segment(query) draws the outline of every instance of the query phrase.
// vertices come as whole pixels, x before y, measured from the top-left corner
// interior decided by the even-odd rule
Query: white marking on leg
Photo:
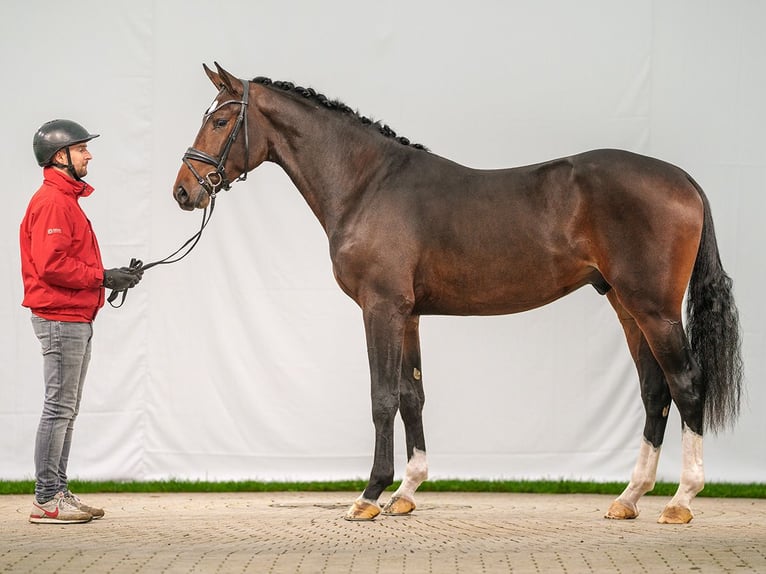
[[[678,506],[689,509],[691,501],[704,487],[703,442],[702,436],[694,432],[684,425],[682,435],[682,469],[678,489],[676,493],[668,505],[669,507]]]
[[[637,502],[644,494],[654,488],[661,447],[655,447],[643,437],[638,458],[631,477],[629,484],[617,500],[636,511],[637,511]]]
[[[417,489],[428,477],[428,471],[426,455],[425,451],[414,448],[412,457],[410,458],[406,467],[405,476],[400,486],[391,498],[401,497],[414,502],[414,494]]]

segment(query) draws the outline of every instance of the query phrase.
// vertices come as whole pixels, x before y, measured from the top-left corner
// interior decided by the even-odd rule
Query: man
[[[81,179],[87,174],[87,166],[92,157],[88,149],[88,142],[99,135],[90,133],[77,123],[67,120],[53,120],[40,127],[33,139],[33,150],[38,163],[43,169],[44,182],[31,199],[20,227],[21,268],[24,286],[23,306],[31,309],[34,332],[41,343],[44,367],[45,399],[35,443],[35,498],[29,520],[34,523],[80,523],[104,516],[103,510],[86,505],[68,489],[67,468],[74,423],[78,413],[91,350],[92,323],[105,300],[104,286],[119,291],[134,287],[143,275],[140,264],[132,268],[104,269],[97,241],[89,221],[79,205],[79,199],[90,195],[95,189]]]

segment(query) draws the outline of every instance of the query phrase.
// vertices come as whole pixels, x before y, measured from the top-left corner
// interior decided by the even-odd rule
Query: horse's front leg
[[[422,379],[419,337],[419,316],[411,316],[406,323],[400,385],[400,403],[399,410],[405,429],[408,461],[403,481],[382,511],[388,515],[405,515],[411,513],[416,507],[414,496],[416,490],[428,476],[428,472],[422,415],[425,398]]]
[[[399,385],[405,325],[411,306],[397,305],[383,300],[371,308],[363,308],[371,378],[372,413],[375,430],[375,448],[373,465],[367,486],[362,494],[354,503],[344,517],[348,520],[373,520],[381,511],[377,501],[383,491],[393,483],[394,473],[394,419],[399,406]]]

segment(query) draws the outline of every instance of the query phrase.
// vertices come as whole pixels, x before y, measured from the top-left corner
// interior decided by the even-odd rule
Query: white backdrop
[[[737,428],[706,440],[707,480],[763,482],[766,472],[764,363],[763,248],[766,243],[766,75],[766,3],[753,0],[667,1],[560,0],[453,3],[416,1],[132,0],[130,7],[98,0],[66,2],[9,0],[0,9],[3,126],[0,147],[5,192],[0,227],[0,479],[31,478],[35,431],[42,402],[41,358],[22,299],[17,233],[27,201],[42,180],[30,146],[37,126],[54,117],[72,118],[102,136],[89,146],[94,156],[88,178],[97,193],[81,203],[95,226],[107,266],[125,265],[133,255],[147,261],[165,256],[197,229],[200,213],[182,213],[171,198],[171,184],[215,91],[200,67],[215,60],[242,78],[263,75],[316,88],[450,159],[481,169],[521,165],[599,147],[620,147],[668,160],[688,170],[710,195],[723,262],[733,278],[743,326],[747,392]],[[198,249],[182,264],[150,270],[122,309],[104,308],[95,323],[94,353],[70,463],[71,475],[85,479],[341,479],[367,476],[371,463],[373,433],[361,312],[334,284],[324,232],[283,172],[269,163],[219,198],[216,214]],[[486,318],[423,317],[421,327],[426,404],[425,419],[431,477],[627,480],[637,453],[643,419],[636,375],[614,312],[604,299],[589,287],[540,310],[513,316]],[[680,423],[673,413],[660,466],[660,479],[677,480]],[[405,457],[399,435],[397,469],[401,474]]]

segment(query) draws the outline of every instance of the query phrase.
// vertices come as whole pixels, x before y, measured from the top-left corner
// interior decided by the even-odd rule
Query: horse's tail
[[[687,305],[687,335],[690,342],[692,353],[700,368],[705,408],[705,427],[715,432],[733,424],[739,414],[743,372],[738,311],[734,301],[731,279],[724,270],[720,258],[709,201],[699,185],[689,176],[691,182],[697,190],[703,202],[704,214],[702,234],[688,290]]]

